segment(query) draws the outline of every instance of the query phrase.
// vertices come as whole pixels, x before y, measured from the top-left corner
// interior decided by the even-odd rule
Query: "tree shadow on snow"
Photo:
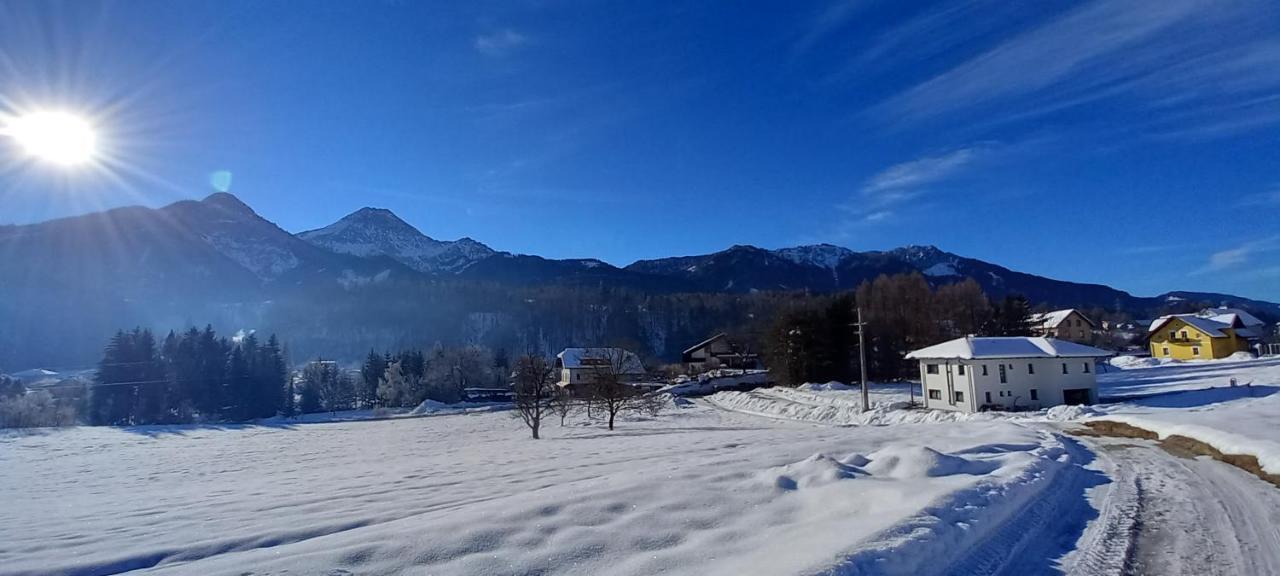
[[[1204,406],[1247,398],[1260,398],[1270,396],[1280,391],[1280,387],[1264,385],[1255,385],[1245,386],[1241,385],[1233,387],[1228,386],[1199,389],[1117,397],[1102,397],[1100,403],[1126,403],[1139,406],[1158,408],[1191,408]]]
[[[166,436],[184,436],[188,433],[202,431],[240,431],[258,429],[270,429],[293,430],[297,428],[297,423],[278,421],[260,421],[262,422],[242,423],[181,424],[167,425],[150,425],[118,427],[121,431],[133,434],[155,438]]]

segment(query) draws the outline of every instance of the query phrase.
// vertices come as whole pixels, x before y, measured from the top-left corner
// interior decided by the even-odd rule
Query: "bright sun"
[[[70,166],[85,163],[95,159],[97,139],[93,128],[88,121],[79,116],[63,112],[51,111],[41,111],[18,116],[9,120],[3,132],[13,138],[31,156],[59,165]]]

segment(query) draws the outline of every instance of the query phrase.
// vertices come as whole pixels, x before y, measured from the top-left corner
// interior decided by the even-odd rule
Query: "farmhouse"
[[[1091,341],[1094,328],[1096,327],[1093,321],[1076,309],[1065,309],[1043,313],[1033,314],[1030,318],[1032,332],[1036,335],[1050,337],[1082,343],[1086,343]]]
[[[593,347],[591,348],[566,348],[556,356],[555,369],[561,375],[557,385],[577,393],[601,377],[607,376],[611,377],[615,376],[621,381],[642,388],[661,387],[660,383],[650,383],[645,380],[646,371],[638,355],[624,349],[611,347]]]
[[[1098,358],[1109,356],[1110,352],[1068,341],[1043,337],[971,337],[946,342],[911,352],[906,358],[919,360],[925,408],[969,412],[988,409],[1035,409],[1063,404],[1084,404],[1097,402],[1095,362]]]
[[[1149,329],[1148,336],[1152,356],[1156,358],[1167,358],[1184,360],[1225,358],[1236,352],[1250,350],[1249,338],[1254,332],[1238,314],[1225,313],[1207,317],[1197,314],[1183,314],[1164,316],[1153,321]]]
[[[683,351],[681,361],[692,372],[699,372],[716,368],[745,369],[759,369],[759,357],[732,342],[725,333],[719,333]]]

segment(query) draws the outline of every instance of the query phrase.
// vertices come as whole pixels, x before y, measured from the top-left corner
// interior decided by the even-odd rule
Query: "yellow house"
[[[1236,322],[1226,323],[1192,314],[1181,314],[1161,317],[1152,323],[1148,335],[1152,357],[1157,358],[1169,358],[1183,360],[1224,358],[1236,352],[1249,350],[1248,341],[1236,333],[1241,326],[1234,326]]]

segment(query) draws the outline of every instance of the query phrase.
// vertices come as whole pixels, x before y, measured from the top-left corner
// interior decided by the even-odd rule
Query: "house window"
[[[1030,389],[1029,391],[1031,400],[1038,400],[1038,393],[1036,389]]]
[[[1083,369],[1084,373],[1089,373],[1090,371],[1090,363],[1086,362],[1083,365]]]
[[[982,373],[983,377],[988,375],[988,369],[987,365],[984,364],[980,367],[982,367]]]
[[[958,402],[964,402],[964,393],[961,391],[955,391],[954,395],[955,397],[955,401]]]
[[[1181,338],[1185,340],[1189,339],[1188,331],[1184,330],[1182,330],[1180,334]]]
[[[1177,336],[1175,331],[1170,331],[1168,336],[1169,340],[1176,340]]]
[[[938,374],[939,372],[937,364],[926,364],[926,374]]]
[[[999,379],[1000,383],[1007,383],[1007,373],[1005,364],[999,364]]]
[[[928,390],[929,399],[937,400],[941,400],[941,394],[940,390],[932,389]]]
[[[1199,356],[1200,354],[1200,348],[1198,347],[1192,347],[1192,352],[1193,356]]]
[[[1034,374],[1034,364],[1030,363],[1028,363],[1028,374]]]
[[[1162,347],[1162,355],[1166,357],[1170,355],[1170,349],[1167,347]]]
[[[989,391],[988,390],[985,394],[986,403],[990,404],[992,403],[992,399]]]
[[[1064,374],[1068,374],[1068,366],[1066,362],[1062,363],[1062,373]]]
[[[1078,337],[1080,338],[1084,338],[1085,334],[1086,333],[1082,330],[1079,330],[1078,333]]]
[[[962,364],[957,366],[957,374],[960,375],[965,375],[965,366]]]

